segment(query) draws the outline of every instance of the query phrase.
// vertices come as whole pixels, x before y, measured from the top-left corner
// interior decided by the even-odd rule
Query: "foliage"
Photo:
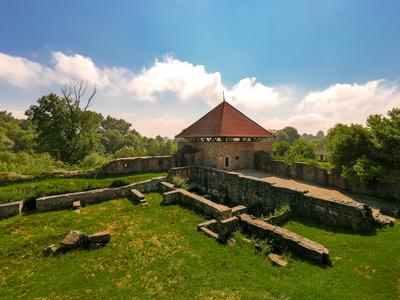
[[[395,108],[388,112],[387,117],[379,115],[370,115],[367,121],[367,128],[360,125],[346,125],[338,124],[328,132],[326,139],[326,146],[328,158],[333,165],[340,170],[345,177],[366,182],[383,181],[386,179],[385,173],[391,170],[400,168],[400,108]]]
[[[275,134],[275,140],[278,142],[285,142],[289,143],[289,138],[288,134],[284,131],[282,130],[278,130]]]
[[[106,156],[103,155],[98,153],[91,153],[84,158],[80,164],[80,167],[84,169],[92,169],[101,167],[109,161]]]
[[[273,144],[273,155],[278,156],[285,156],[289,150],[290,148],[290,144],[286,141],[278,141]]]
[[[330,228],[322,228],[317,224],[305,224],[298,221],[290,221],[285,227],[307,238],[320,243],[330,250],[333,266],[327,268],[319,267],[289,253],[284,253],[284,257],[290,264],[285,268],[276,268],[262,255],[255,255],[252,245],[239,239],[244,235],[235,232],[236,244],[222,245],[196,231],[196,224],[205,221],[202,217],[177,205],[161,206],[162,194],[146,194],[147,206],[134,205],[126,198],[83,207],[80,214],[69,211],[58,211],[13,217],[0,222],[0,267],[1,273],[0,294],[3,299],[33,298],[70,299],[85,298],[108,299],[285,299],[395,299],[399,297],[398,283],[400,268],[398,262],[400,226],[398,219],[394,228],[378,230],[376,235],[363,235],[335,231]],[[109,229],[112,236],[110,243],[102,249],[84,251],[74,251],[55,257],[46,257],[40,254],[44,247],[59,241],[72,229],[89,233]]]
[[[314,159],[315,157],[313,144],[302,139],[298,139],[291,145],[285,156],[286,161],[290,164],[291,164],[297,161],[303,161],[309,159]]]
[[[37,105],[32,105],[26,113],[29,119],[36,127],[38,131],[37,141],[38,143],[38,150],[41,152],[48,152],[54,157],[68,163],[76,163],[92,152],[97,152],[100,148],[99,138],[96,132],[102,120],[102,116],[95,112],[83,110],[77,105],[71,105],[68,99],[59,97],[52,93],[40,98]]]
[[[279,137],[278,141],[280,140],[285,140],[289,143],[291,144],[296,140],[300,138],[300,136],[296,128],[288,126],[280,130],[279,129],[275,136]],[[285,135],[283,134],[284,132],[287,136],[287,140],[285,139]]]
[[[184,189],[189,189],[188,179],[187,178],[183,178],[178,176],[174,176],[172,179],[172,182],[176,187]]]
[[[21,152],[23,151],[17,153],[8,151],[0,152],[0,172],[5,173],[12,173],[30,175],[39,175],[44,173],[48,173],[56,169],[60,169],[66,166],[61,162],[56,160],[47,153],[43,153],[37,154],[38,153],[31,154],[27,152]]]
[[[395,108],[388,112],[388,118],[380,115],[370,115],[367,121],[367,126],[369,127],[372,138],[372,142],[374,146],[374,160],[375,160],[384,167],[396,169],[400,169],[400,108]]]
[[[301,135],[301,138],[310,142],[318,143],[319,144],[324,142],[325,135],[323,131],[321,130],[319,130],[316,135],[311,134],[307,134],[305,133]]]
[[[9,113],[5,111],[0,111],[0,151],[31,151],[35,146],[34,138],[36,133],[30,121],[28,120],[19,120],[15,118]]]

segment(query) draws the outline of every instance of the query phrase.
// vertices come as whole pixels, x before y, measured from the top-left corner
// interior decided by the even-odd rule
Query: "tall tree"
[[[80,80],[79,82],[72,82],[68,85],[64,86],[62,90],[63,97],[61,98],[53,93],[40,98],[37,105],[32,105],[26,112],[26,114],[36,127],[39,133],[37,138],[39,151],[48,152],[53,156],[67,163],[74,163],[80,161],[87,155],[92,152],[101,150],[97,131],[103,118],[100,114],[87,110],[91,104],[93,98],[96,93],[96,88],[93,89],[86,100],[83,99],[87,91],[88,85]]]
[[[285,132],[288,137],[288,139],[287,141],[291,144],[296,140],[300,138],[300,136],[296,128],[288,126],[278,131],[279,132]]]

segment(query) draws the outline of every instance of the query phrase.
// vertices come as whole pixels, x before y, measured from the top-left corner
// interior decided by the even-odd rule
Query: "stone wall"
[[[160,190],[160,184],[166,177],[159,177],[148,180],[116,188],[108,188],[92,190],[88,191],[65,194],[43,197],[36,199],[36,210],[41,211],[45,211],[72,208],[72,202],[79,200],[83,205],[95,203],[99,203],[104,201],[122,197],[126,197],[131,189],[136,189],[144,193],[153,192]]]
[[[17,215],[21,212],[23,204],[22,200],[17,202],[1,204],[0,205],[0,219],[6,218]]]
[[[268,142],[184,142],[179,144],[179,150],[186,148],[186,149],[190,148],[192,153],[182,162],[178,163],[179,166],[199,165],[223,169],[235,170],[249,168],[253,168],[254,164],[254,152],[260,150],[268,152],[272,152],[272,143]],[[225,159],[229,158],[229,166],[225,167]]]
[[[323,224],[349,228],[361,231],[371,229],[376,225],[370,208],[364,204],[347,201],[341,201],[330,199],[321,199],[312,197],[303,191],[294,190],[281,186],[273,185],[261,179],[242,175],[238,173],[205,167],[193,166],[189,167],[174,168],[169,171],[169,177],[178,176],[189,179],[189,183],[203,192],[216,196],[224,204],[230,206],[243,205],[247,206],[249,213],[256,215],[266,215],[283,206],[288,205],[293,213],[298,216],[316,220]]]
[[[120,174],[137,172],[150,171],[160,172],[169,170],[171,168],[175,167],[175,155],[170,155],[168,156],[156,156],[138,157],[124,158],[113,160],[103,167],[102,173],[109,174]]]
[[[284,161],[278,160],[272,160],[262,155],[255,155],[255,161],[254,165],[255,169],[271,174],[293,178],[307,181],[325,186],[343,189],[352,192],[365,194],[381,198],[400,200],[400,171],[393,171],[389,174],[386,174],[388,178],[388,183],[372,184],[366,185],[368,184],[348,180],[342,176],[338,170],[334,169],[329,173],[327,169],[310,165],[306,163],[295,163],[291,166],[287,165]]]
[[[310,260],[320,263],[329,264],[329,250],[323,246],[311,240],[305,238],[284,228],[267,223],[260,220],[251,218],[248,214],[240,214],[240,224],[245,232],[249,232],[253,235],[263,239],[268,238],[276,239],[278,243],[283,244],[295,253]]]

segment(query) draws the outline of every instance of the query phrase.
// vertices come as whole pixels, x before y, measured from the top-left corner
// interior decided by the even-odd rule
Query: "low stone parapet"
[[[14,202],[10,203],[0,204],[0,219],[6,218],[17,215],[21,212],[23,204],[22,200],[17,202]]]
[[[293,252],[305,258],[319,263],[328,264],[330,263],[329,258],[329,250],[323,246],[315,242],[305,238],[284,228],[270,224],[258,219],[253,219],[249,214],[240,214],[240,222],[243,229],[251,234],[263,239],[268,238],[273,238],[283,245],[288,247]]]
[[[36,199],[36,210],[40,211],[44,211],[73,208],[72,207],[73,202],[79,200],[82,205],[88,204],[97,203],[117,198],[126,197],[132,189],[136,189],[144,193],[159,191],[161,181],[165,180],[165,177],[159,177],[148,180],[130,184],[125,186],[114,188],[109,188],[99,189],[81,192],[72,193],[50,196],[43,197]]]
[[[195,194],[190,192],[183,189],[177,189],[163,194],[164,199],[163,204],[180,204],[184,206],[192,209],[202,214],[220,220],[226,219],[232,216],[232,209],[224,205],[218,204],[201,196]]]

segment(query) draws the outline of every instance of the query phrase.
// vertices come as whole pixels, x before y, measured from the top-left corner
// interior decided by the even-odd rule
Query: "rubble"
[[[42,253],[46,256],[55,255],[66,252],[70,250],[81,248],[79,249],[95,249],[103,246],[107,244],[111,239],[111,235],[108,230],[104,231],[93,233],[95,234],[88,235],[79,231],[70,231],[58,245],[53,244],[43,249]]]

